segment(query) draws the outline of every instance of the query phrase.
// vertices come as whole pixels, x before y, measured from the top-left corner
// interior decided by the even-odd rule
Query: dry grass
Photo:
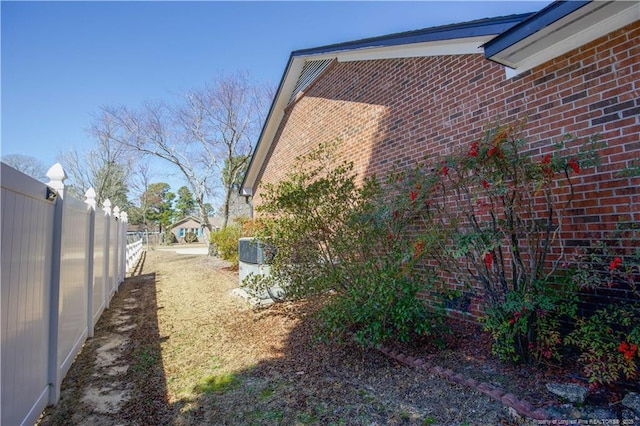
[[[313,337],[313,314],[321,301],[281,305],[255,310],[229,292],[237,285],[237,273],[230,271],[220,260],[194,255],[179,255],[169,252],[149,252],[134,276],[127,279],[100,322],[94,339],[89,340],[65,380],[63,399],[56,408],[48,410],[41,424],[142,425],[164,424],[187,425],[285,425],[302,424],[387,425],[404,424],[427,425],[496,425],[505,423],[506,412],[503,406],[487,397],[395,363],[377,352],[364,350],[352,344],[340,346],[317,343]],[[120,358],[130,366],[120,379],[127,383],[131,398],[118,410],[98,417],[82,400],[82,395],[93,382],[114,379],[96,376],[93,366],[101,334],[117,333],[115,312],[121,303],[136,299],[136,309],[129,312],[133,326]]]

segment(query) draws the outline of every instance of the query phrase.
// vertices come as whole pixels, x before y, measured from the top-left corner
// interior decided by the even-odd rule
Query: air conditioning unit
[[[238,245],[239,257],[240,262],[250,265],[263,265],[269,263],[269,255],[265,253],[265,249],[268,249],[268,246],[254,237],[244,237],[239,239]]]
[[[254,237],[244,237],[239,239],[238,245],[239,263],[239,277],[240,287],[245,289],[244,284],[245,279],[251,275],[270,275],[270,263],[275,253],[273,247],[261,241]],[[275,286],[260,292],[253,292],[249,295],[256,299],[264,301],[269,301],[282,295],[282,290],[279,286]]]

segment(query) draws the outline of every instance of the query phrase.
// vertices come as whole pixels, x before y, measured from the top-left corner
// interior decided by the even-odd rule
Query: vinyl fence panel
[[[1,171],[1,199],[2,213],[0,217],[1,241],[1,313],[2,317],[1,334],[1,415],[0,424],[15,425],[23,423],[34,423],[47,404],[49,395],[48,369],[49,335],[49,312],[51,257],[54,203],[47,200],[47,186],[2,164]]]
[[[86,339],[92,335],[93,327],[108,304],[109,299],[123,280],[127,269],[133,266],[140,254],[129,253],[135,248],[126,246],[126,213],[122,212],[118,222],[109,207],[95,211],[95,200],[84,202],[64,195],[64,172],[59,164],[51,168],[48,175],[52,180],[46,185],[4,164],[0,164],[0,232],[1,248],[0,293],[1,297],[0,314],[0,396],[0,425],[34,424],[48,403],[58,403],[61,383]]]
[[[87,270],[92,259],[87,258],[90,236],[90,215],[89,206],[83,202],[70,197],[65,197],[62,224],[62,234],[59,301],[58,314],[58,350],[57,355],[59,372],[57,377],[64,377],[87,337],[88,325],[86,318],[88,299],[88,291]]]
[[[126,269],[129,270],[134,267],[137,261],[140,256],[143,247],[142,238],[139,239],[127,245],[126,252]]]
[[[93,322],[92,327],[96,324],[107,305],[107,275],[108,267],[106,255],[108,240],[108,220],[110,219],[101,212],[96,212],[94,231],[94,243],[93,286],[92,316]]]

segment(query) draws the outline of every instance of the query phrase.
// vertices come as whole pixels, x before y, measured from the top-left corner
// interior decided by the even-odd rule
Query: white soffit
[[[264,128],[260,139],[263,139],[271,141],[275,136],[278,126],[284,115],[285,110],[297,85],[299,77],[304,69],[305,59],[301,58],[295,58],[290,61],[286,74],[283,78],[283,82],[279,92],[275,97],[275,103],[272,107],[271,113]],[[245,182],[251,182],[251,187],[242,186],[241,190],[241,194],[247,196],[253,196],[253,186],[260,171],[260,167],[249,167],[245,176]],[[251,163],[262,165],[270,148],[270,144],[262,144],[258,143],[256,149],[253,154]],[[294,78],[289,78],[292,76],[297,76]]]
[[[448,55],[473,54],[482,54],[483,50],[481,46],[496,36],[492,35],[490,36],[482,36],[451,40],[436,41],[397,46],[371,47],[353,51],[339,52],[333,56],[340,62],[404,58],[417,57],[426,57]]]
[[[521,21],[527,14],[498,18],[494,18],[441,27],[425,31],[402,33],[400,37],[385,37],[378,40],[368,39],[342,45],[327,46],[320,48],[293,52],[253,154],[241,188],[242,195],[252,195],[257,179],[287,107],[298,98],[298,94],[304,91],[322,72],[334,60],[341,62],[451,55],[474,54],[484,54],[483,45],[514,24]],[[408,41],[427,38],[431,41]],[[438,34],[444,30],[444,35]]]
[[[324,60],[312,60],[304,62],[304,65],[302,70],[290,97],[289,102],[293,101],[299,93],[303,92],[329,65],[332,61],[332,59],[326,59]]]
[[[264,128],[261,140],[271,141],[275,136],[278,126],[284,115],[285,110],[288,104],[296,99],[296,94],[312,83],[326,66],[330,60],[337,59],[338,62],[344,62],[415,57],[426,57],[448,55],[475,54],[483,54],[482,45],[496,36],[494,35],[481,36],[439,41],[434,41],[397,46],[368,47],[355,50],[338,51],[294,57],[290,63],[280,91],[276,96],[276,103],[273,107],[272,114]],[[312,73],[313,78],[306,78],[304,84],[300,84],[300,79],[307,63],[314,62],[319,63],[325,61],[317,73]],[[252,159],[255,164],[262,164],[268,152],[269,144],[259,143]],[[257,167],[249,167],[244,180],[253,184],[257,178],[259,171]],[[253,195],[251,188],[243,187],[241,191],[243,195]]]
[[[611,32],[640,19],[640,1],[594,1],[524,39],[505,49],[498,54],[491,58],[513,69],[507,75],[512,77],[588,43]]]

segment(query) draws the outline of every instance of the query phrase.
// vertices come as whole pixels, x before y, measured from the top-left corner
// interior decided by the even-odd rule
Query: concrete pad
[[[261,298],[255,297],[249,294],[245,289],[241,288],[236,288],[231,290],[230,294],[245,299],[252,306],[265,306],[274,303],[271,298]]]

